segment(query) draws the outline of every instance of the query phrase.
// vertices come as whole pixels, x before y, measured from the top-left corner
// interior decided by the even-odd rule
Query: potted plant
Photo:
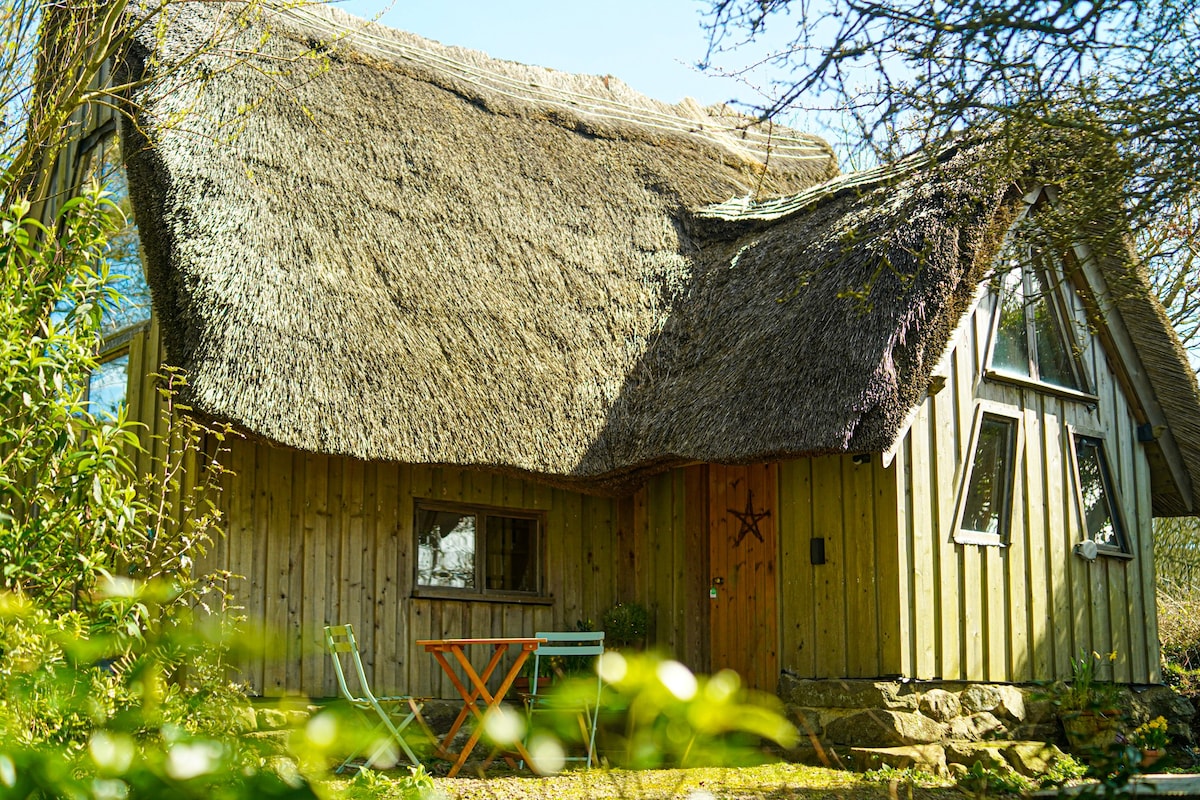
[[[1168,742],[1168,724],[1164,716],[1158,716],[1135,729],[1131,736],[1131,744],[1139,749],[1142,755],[1140,766],[1144,768],[1148,768],[1157,762],[1165,755]]]
[[[645,643],[649,626],[649,613],[643,604],[635,603],[617,603],[606,612],[602,620],[602,629],[605,634],[605,645],[615,648],[628,647],[641,648]]]
[[[1071,681],[1066,684],[1057,684],[1051,694],[1051,700],[1058,710],[1067,739],[1073,751],[1106,750],[1116,745],[1123,717],[1120,686],[1110,681],[1099,681],[1096,675],[1096,666],[1101,660],[1101,655],[1081,653],[1080,658],[1071,660]],[[1110,662],[1115,660],[1117,655],[1115,651],[1108,656]]]

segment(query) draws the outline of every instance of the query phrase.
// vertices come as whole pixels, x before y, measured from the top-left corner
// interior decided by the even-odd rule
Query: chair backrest
[[[534,636],[547,640],[535,650],[535,656],[598,656],[604,653],[603,642],[606,634],[602,631],[574,631],[572,632],[537,632]]]
[[[355,635],[351,624],[328,626],[324,628],[326,644],[333,661],[340,690],[344,698],[352,702],[361,702],[365,700],[375,705],[376,700],[369,687]],[[349,690],[342,661],[344,654],[349,654],[357,676],[360,688],[365,698],[358,698]]]
[[[537,638],[545,639],[534,652],[534,662],[533,673],[536,679],[531,682],[531,694],[537,695],[537,676],[541,675],[541,659],[552,657],[598,657],[604,653],[603,643],[605,635],[603,631],[576,631],[566,632],[542,631],[535,634]],[[555,669],[556,676],[562,677],[564,672],[560,669]]]

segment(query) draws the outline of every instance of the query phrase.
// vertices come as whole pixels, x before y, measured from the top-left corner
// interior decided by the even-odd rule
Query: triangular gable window
[[[998,280],[999,315],[990,367],[997,372],[1074,390],[1084,389],[1071,338],[1061,316],[1054,287],[1063,273],[1041,253],[1014,237],[1006,251],[1007,257],[1001,262]]]

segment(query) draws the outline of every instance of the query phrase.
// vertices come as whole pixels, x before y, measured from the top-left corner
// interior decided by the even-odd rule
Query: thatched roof
[[[890,446],[977,287],[985,245],[1007,190],[970,169],[890,171],[868,179],[838,178],[828,146],[817,138],[777,128],[768,132],[725,110],[655,103],[610,78],[574,76],[493,60],[320,9],[269,15],[240,34],[251,44],[271,30],[262,55],[236,63],[220,50],[176,69],[133,98],[138,113],[125,133],[131,190],[169,359],[189,371],[192,405],[264,438],[302,449],[372,459],[499,468],[593,489],[616,488],[669,464],[697,461],[737,462],[810,453],[880,451]],[[158,50],[158,64],[169,66],[206,34],[210,4],[184,4]],[[746,206],[725,202],[746,195],[780,202]],[[151,63],[144,48],[131,54],[131,70]]]

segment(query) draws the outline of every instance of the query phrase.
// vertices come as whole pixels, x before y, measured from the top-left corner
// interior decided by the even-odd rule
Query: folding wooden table
[[[417,640],[417,644],[433,655],[464,700],[464,706],[439,746],[439,753],[447,759],[455,755],[448,748],[469,714],[474,715],[477,725],[448,772],[449,777],[456,776],[483,733],[483,721],[487,712],[499,706],[531,653],[547,640],[535,637],[513,638],[471,638],[428,640]],[[494,694],[488,691],[487,683],[510,647],[519,647],[516,657]],[[492,655],[483,670],[477,672],[464,651],[469,646],[489,646],[493,648]],[[532,764],[531,759],[520,741],[511,745],[527,764]],[[478,701],[481,697],[485,704],[481,711]],[[447,657],[447,653],[454,657],[453,664]]]

